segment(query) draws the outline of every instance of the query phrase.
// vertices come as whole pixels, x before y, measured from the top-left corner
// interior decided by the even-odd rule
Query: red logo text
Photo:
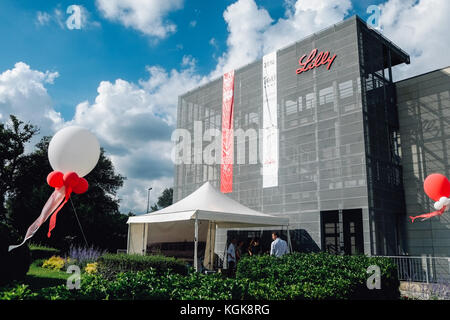
[[[299,64],[301,67],[296,70],[297,75],[323,65],[327,65],[327,70],[329,70],[336,57],[336,54],[331,56],[329,51],[321,51],[317,55],[318,49],[313,49],[309,55],[303,55],[299,60]]]

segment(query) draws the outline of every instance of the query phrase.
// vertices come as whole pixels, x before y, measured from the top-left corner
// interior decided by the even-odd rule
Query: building
[[[401,81],[396,83],[397,91],[397,100],[400,124],[401,150],[407,216],[433,211],[433,202],[423,191],[422,183],[429,174],[437,172],[450,177],[450,164],[448,155],[450,151],[450,67],[442,69],[431,72]],[[416,255],[423,254],[435,256],[450,256],[450,212],[437,218],[430,219],[426,221],[412,224],[408,221],[405,222],[405,246],[408,253]]]
[[[231,197],[250,208],[271,214],[289,217],[294,249],[299,251],[326,250],[334,253],[384,255],[431,253],[449,255],[448,216],[436,219],[448,219],[442,225],[435,221],[410,225],[407,216],[426,212],[433,204],[424,198],[420,184],[430,169],[449,174],[445,150],[444,113],[437,113],[435,126],[440,133],[436,140],[421,140],[420,150],[437,150],[441,162],[429,166],[417,176],[417,161],[428,161],[432,152],[418,156],[411,142],[405,143],[400,137],[414,135],[417,130],[425,125],[422,120],[423,113],[409,114],[410,105],[420,103],[427,105],[433,90],[446,104],[448,120],[449,77],[441,72],[436,72],[447,81],[438,80],[439,87],[416,92],[415,87],[422,87],[420,77],[396,83],[392,80],[392,67],[409,61],[409,55],[377,32],[371,29],[359,17],[355,16],[238,69],[230,71],[222,77],[180,96],[177,117],[177,128],[189,133],[174,140],[178,145],[189,140],[189,151],[177,149],[176,155],[185,159],[175,165],[174,186],[174,201],[180,200],[195,190],[208,180]],[[431,231],[437,237],[430,243],[435,249],[430,251],[422,239],[428,237]],[[414,131],[402,131],[402,124],[406,127],[414,121]],[[206,154],[211,154],[217,162],[205,161]],[[210,133],[221,129],[223,139]],[[220,241],[216,241],[216,250],[221,251]],[[425,83],[432,75],[423,75]],[[426,107],[416,106],[417,112]],[[436,100],[429,107],[435,109]]]

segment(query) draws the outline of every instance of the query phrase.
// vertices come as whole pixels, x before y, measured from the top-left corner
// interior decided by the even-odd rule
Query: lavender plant
[[[83,269],[88,263],[96,262],[99,257],[108,251],[97,248],[93,246],[87,247],[75,246],[71,245],[68,252],[69,264],[76,264]]]

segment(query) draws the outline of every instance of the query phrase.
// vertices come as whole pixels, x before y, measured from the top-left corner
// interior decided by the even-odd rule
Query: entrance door
[[[334,254],[339,254],[340,250],[339,239],[340,235],[339,218],[339,211],[321,211],[322,233],[322,250]]]
[[[364,252],[363,234],[362,213],[362,209],[357,209],[353,210],[344,210],[343,213],[344,252],[344,254],[350,255],[363,254]]]
[[[364,252],[363,234],[362,213],[362,209],[353,209],[351,210],[343,210],[321,211],[322,248],[322,250],[334,254],[343,254],[350,255],[363,254]]]

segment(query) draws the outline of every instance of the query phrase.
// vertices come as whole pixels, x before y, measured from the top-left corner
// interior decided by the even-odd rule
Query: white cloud
[[[265,8],[259,8],[254,0],[239,0],[229,6],[224,13],[224,18],[227,24],[229,33],[227,41],[228,49],[218,60],[218,64],[212,76],[219,76],[229,70],[238,68],[259,58],[264,54],[271,52],[342,20],[351,8],[351,0],[313,0],[285,1],[285,18],[281,18],[274,22]]]
[[[427,72],[450,65],[450,57],[448,53],[450,49],[449,33],[450,27],[450,21],[447,16],[450,11],[450,1],[446,0],[390,0],[381,6],[381,12],[380,23],[383,29],[383,34],[410,55],[411,59],[411,64],[398,66],[393,74],[397,80]]]
[[[168,14],[173,11],[181,8],[183,4],[183,0],[97,0],[96,3],[99,10],[105,18],[113,21],[117,21],[128,27],[138,30],[147,35],[159,38],[164,38],[169,34],[176,32],[176,25],[166,20],[165,19]]]
[[[52,101],[45,86],[53,84],[54,80],[59,76],[58,72],[51,72],[49,71],[43,72],[31,69],[26,63],[18,62],[12,69],[7,70],[0,74],[0,113],[3,119],[8,119],[10,114],[14,114],[24,121],[29,121],[40,127],[42,134],[49,134],[63,122],[62,117],[52,108]]]
[[[93,105],[86,101],[79,104],[76,108],[74,119],[65,125],[77,124],[88,128],[94,132],[99,139],[102,146],[106,149],[118,171],[128,177],[123,188],[118,195],[122,200],[121,207],[122,211],[132,210],[143,213],[146,208],[146,191],[149,185],[155,188],[152,193],[152,201],[155,202],[163,187],[169,187],[173,185],[173,164],[170,157],[172,145],[170,137],[175,125],[178,96],[207,80],[195,73],[195,59],[189,56],[184,56],[181,65],[181,70],[174,70],[169,71],[157,66],[146,67],[150,77],[141,80],[136,84],[118,78],[114,83],[107,81],[101,82],[97,90],[98,94]]]

